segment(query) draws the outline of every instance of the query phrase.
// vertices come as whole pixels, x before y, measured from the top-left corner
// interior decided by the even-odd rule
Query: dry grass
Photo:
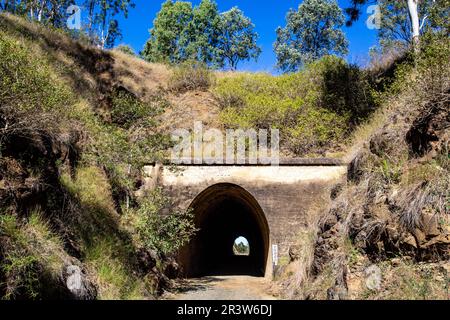
[[[417,265],[407,260],[396,258],[397,262],[394,264],[389,261],[384,262],[378,265],[382,272],[382,281],[380,290],[370,290],[364,285],[364,281],[361,282],[361,286],[355,290],[354,294],[357,299],[384,300],[449,300],[450,296],[449,289],[450,277],[447,271],[449,266],[444,264],[439,264],[425,263]]]
[[[167,89],[169,80],[172,75],[173,71],[165,65],[161,64],[151,63],[144,61],[144,60],[116,50],[112,50],[111,53],[114,59],[114,69],[116,80],[129,90],[139,96],[144,98],[149,98],[163,90]]]
[[[188,62],[174,67],[173,73],[169,80],[169,90],[177,94],[184,93],[191,91],[207,91],[211,86],[215,80],[213,73],[209,70],[207,66],[194,62]]]

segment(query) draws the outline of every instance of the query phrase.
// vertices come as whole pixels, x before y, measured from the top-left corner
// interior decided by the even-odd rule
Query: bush
[[[48,64],[44,63],[15,40],[9,37],[0,31],[0,126],[2,130],[0,137],[0,148],[4,142],[6,145],[12,136],[30,138],[39,132],[49,136],[59,131],[65,118],[66,106],[72,100],[72,95],[66,86],[56,81],[55,76]]]
[[[14,106],[14,109],[23,111],[28,110],[53,111],[64,106],[70,96],[67,89],[64,86],[57,84],[49,66],[32,54],[19,43],[0,31],[0,55],[2,58],[0,61],[0,104],[2,108]]]
[[[148,250],[155,250],[159,253],[165,255],[173,254],[189,241],[196,231],[193,219],[193,214],[189,211],[183,211],[173,212],[165,215],[161,214],[161,210],[166,207],[168,203],[168,199],[162,194],[161,190],[157,189],[149,194],[137,209],[131,209],[126,213],[131,226],[135,231],[138,236],[137,240],[140,245]]]
[[[213,91],[217,101],[222,110],[220,117],[223,124],[231,128],[279,128],[281,133],[281,146],[298,155],[322,153],[343,141],[354,126],[369,115],[374,108],[369,84],[365,77],[364,73],[354,66],[350,66],[337,57],[329,56],[311,64],[303,71],[296,73],[277,76],[262,73],[256,74],[240,74],[220,79]]]
[[[129,129],[131,126],[144,125],[153,125],[153,117],[163,111],[163,106],[168,103],[164,101],[162,97],[155,97],[153,103],[145,103],[129,92],[124,90],[115,90],[112,95],[112,102],[111,119],[113,123],[125,129]],[[146,124],[142,122],[147,121]]]
[[[213,81],[213,76],[210,70],[204,64],[197,62],[186,62],[176,67],[169,81],[169,89],[177,93],[183,93],[195,90],[204,91],[208,90],[211,85]]]

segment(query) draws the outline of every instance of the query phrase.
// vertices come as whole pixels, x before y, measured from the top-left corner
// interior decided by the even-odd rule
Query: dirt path
[[[163,295],[163,299],[174,300],[273,300],[277,299],[275,290],[269,281],[263,278],[247,276],[211,276],[195,279],[184,280],[177,283],[177,288],[174,293],[167,293]]]

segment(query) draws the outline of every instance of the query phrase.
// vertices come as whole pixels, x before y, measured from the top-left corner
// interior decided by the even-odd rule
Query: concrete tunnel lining
[[[195,277],[211,275],[242,275],[265,276],[270,247],[270,233],[268,224],[264,213],[257,201],[248,191],[237,185],[229,183],[220,183],[211,186],[202,191],[192,202],[190,207],[193,211],[195,224],[199,230],[190,242],[180,251],[179,260],[186,277]],[[250,243],[250,256],[237,256],[233,254],[232,247],[234,240],[239,236],[244,236]]]

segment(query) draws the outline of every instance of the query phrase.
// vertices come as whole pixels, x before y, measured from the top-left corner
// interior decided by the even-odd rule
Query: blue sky
[[[239,7],[253,22],[259,35],[259,39],[258,43],[262,48],[262,53],[257,62],[252,61],[248,62],[241,62],[238,66],[238,70],[260,71],[275,72],[276,57],[273,51],[273,44],[276,38],[275,29],[279,26],[284,26],[286,13],[291,8],[297,9],[302,0],[216,0],[220,11],[225,11],[234,6]],[[164,0],[134,0],[136,7],[130,10],[128,19],[120,18],[120,24],[124,38],[119,42],[130,45],[137,52],[141,51],[144,44],[149,36],[148,30],[152,27],[152,23]],[[363,65],[367,60],[368,52],[369,48],[376,44],[376,31],[368,29],[365,24],[368,15],[364,13],[360,20],[351,27],[345,27],[345,31],[350,44],[348,57],[346,57],[349,62]],[[348,7],[349,0],[339,0],[338,3],[343,8]],[[196,6],[201,0],[195,0],[192,3]]]

